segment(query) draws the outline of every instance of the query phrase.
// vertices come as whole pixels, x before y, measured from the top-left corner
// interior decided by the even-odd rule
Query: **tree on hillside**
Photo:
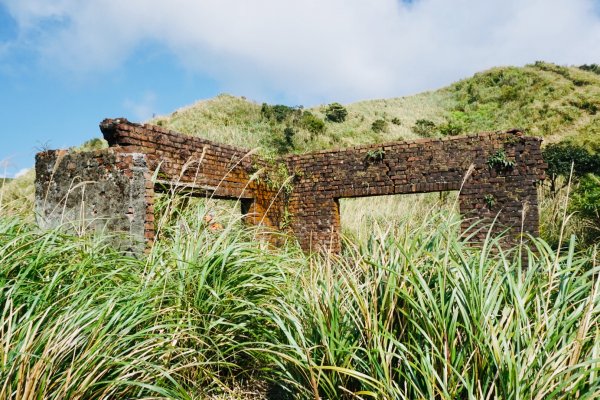
[[[586,149],[580,146],[567,142],[559,142],[547,146],[543,151],[543,157],[548,165],[547,174],[550,181],[550,189],[553,196],[556,192],[557,188],[557,180],[559,176],[565,177],[569,177],[572,168],[572,177],[577,179],[589,173],[600,173],[600,156],[592,154]]]
[[[327,106],[325,113],[326,117],[328,121],[340,123],[344,122],[348,113],[345,107],[344,107],[339,103],[332,103]]]

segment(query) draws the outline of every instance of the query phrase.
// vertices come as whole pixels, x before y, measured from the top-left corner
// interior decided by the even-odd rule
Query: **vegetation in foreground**
[[[374,224],[368,238],[359,242],[348,241],[341,257],[304,256],[293,244],[275,250],[253,239],[261,232],[243,229],[235,218],[216,231],[207,224],[205,203],[183,209],[172,208],[168,220],[162,220],[161,239],[146,257],[137,259],[114,252],[101,237],[72,237],[57,231],[43,232],[17,218],[0,218],[0,399],[66,398],[299,398],[478,399],[485,398],[592,399],[600,396],[600,267],[595,261],[597,248],[576,252],[574,238],[556,251],[542,240],[529,239],[529,245],[503,251],[491,236],[481,249],[466,245],[456,234],[458,220],[448,213],[432,213],[417,223],[408,220],[391,227]]]

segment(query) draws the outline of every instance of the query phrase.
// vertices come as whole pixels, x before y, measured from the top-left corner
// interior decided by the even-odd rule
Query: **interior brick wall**
[[[283,198],[276,188],[272,188],[261,179],[267,172],[261,174],[260,170],[268,171],[270,165],[247,149],[213,142],[202,138],[179,134],[159,126],[134,124],[124,119],[106,119],[99,126],[111,148],[121,148],[128,152],[139,152],[147,155],[149,169],[156,177],[155,191],[177,190],[200,196],[208,196],[218,199],[241,199],[248,223],[265,226],[277,229],[280,222]]]
[[[153,198],[156,191],[182,190],[195,195],[226,199],[241,199],[247,222],[291,231],[305,250],[339,252],[340,248],[339,198],[458,190],[463,230],[477,221],[485,225],[495,219],[494,232],[509,229],[508,238],[516,238],[522,232],[536,235],[538,231],[537,184],[544,176],[545,166],[541,154],[541,139],[523,136],[519,131],[498,132],[440,139],[425,139],[407,142],[397,142],[287,156],[273,162],[267,162],[249,150],[176,133],[158,126],[134,124],[124,119],[106,119],[99,126],[110,147],[106,150],[90,153],[41,152],[37,158],[36,194],[38,213],[46,216],[46,220],[56,220],[56,215],[49,212],[50,206],[42,201],[49,188],[57,205],[73,177],[107,184],[119,177],[126,193],[121,198],[136,196],[141,199],[135,207],[144,207],[142,224],[137,222],[135,229],[122,223],[131,219],[129,208],[113,202],[99,214],[122,221],[115,229],[126,230],[150,243],[154,238],[154,220]],[[490,158],[501,149],[512,166],[505,168],[490,165]],[[87,202],[99,203],[107,192],[88,192]],[[77,204],[63,203],[73,219]],[[271,179],[283,167],[287,172],[283,178]],[[487,231],[483,230],[473,236],[475,240],[481,240]],[[494,199],[493,207],[486,199]]]

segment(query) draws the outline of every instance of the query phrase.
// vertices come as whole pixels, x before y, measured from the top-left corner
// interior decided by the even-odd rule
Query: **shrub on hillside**
[[[579,66],[579,69],[586,71],[592,72],[600,75],[600,65],[593,63],[595,64],[586,64]]]
[[[594,115],[598,112],[599,108],[597,104],[587,99],[579,99],[571,102],[572,105],[582,110],[587,112],[592,115]]]
[[[579,185],[573,192],[571,204],[572,211],[577,212],[583,216],[597,221],[596,225],[600,230],[600,178],[592,174],[588,174],[581,178]]]
[[[587,174],[581,178],[578,184],[575,188],[572,193],[568,211],[576,215],[576,217],[582,221],[584,226],[580,233],[579,242],[586,244],[600,243],[600,178],[593,174]]]
[[[268,143],[269,148],[274,149],[276,153],[281,155],[290,153],[295,148],[294,139],[296,132],[293,126],[288,125],[282,130],[277,131],[273,134]]]
[[[291,118],[298,118],[302,113],[302,106],[292,107],[288,106],[279,104],[273,105],[268,105],[267,103],[263,103],[261,107],[261,114],[264,119],[269,120],[273,120],[280,123]]]
[[[557,189],[556,184],[558,176],[568,177],[571,173],[571,167],[573,172],[573,178],[578,178],[583,176],[588,173],[600,173],[600,156],[591,154],[588,150],[578,145],[567,142],[559,142],[547,146],[542,152],[544,160],[548,163],[547,175],[550,181],[551,191],[554,195]]]
[[[446,123],[439,126],[439,131],[442,135],[447,136],[453,136],[460,135],[464,130],[464,126],[456,121],[449,119]]]
[[[286,145],[289,149],[293,149],[294,147],[293,141],[295,133],[295,131],[292,127],[288,126],[284,129],[284,137]]]
[[[377,133],[386,132],[388,128],[388,124],[385,120],[381,119],[377,119],[372,123],[371,127],[372,131]]]
[[[325,124],[323,120],[317,117],[309,111],[305,111],[302,115],[301,120],[301,124],[303,128],[304,128],[313,134],[319,134],[325,131]]]
[[[329,104],[325,110],[325,114],[328,121],[340,123],[344,122],[346,118],[348,113],[345,107],[344,107],[339,103],[336,102]]]
[[[413,132],[421,136],[427,137],[431,137],[435,133],[436,127],[435,122],[425,119],[420,119],[415,122],[415,125],[411,128]]]

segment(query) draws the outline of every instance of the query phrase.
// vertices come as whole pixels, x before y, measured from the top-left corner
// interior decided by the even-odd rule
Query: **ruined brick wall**
[[[289,202],[289,210],[293,216],[292,228],[303,249],[325,249],[335,252],[340,250],[340,235],[339,198],[460,190],[460,210],[463,217],[463,229],[467,229],[476,219],[487,223],[497,216],[497,222],[493,229],[497,233],[507,228],[511,229],[510,235],[519,235],[523,223],[523,232],[538,234],[538,216],[536,183],[543,178],[545,165],[541,156],[541,140],[533,137],[524,137],[521,132],[488,133],[443,139],[424,139],[408,142],[400,142],[356,147],[351,149],[327,151],[287,157],[288,169],[300,177]],[[503,151],[510,166],[491,165],[490,161],[498,151]],[[486,232],[481,230],[474,238],[482,239]]]
[[[521,132],[484,133],[470,136],[388,143],[284,157],[274,163],[268,163],[248,150],[179,134],[157,126],[133,124],[123,119],[111,119],[101,122],[101,129],[110,146],[108,150],[86,153],[47,152],[38,154],[36,162],[36,205],[42,226],[54,226],[63,221],[76,221],[82,216],[90,227],[130,233],[132,248],[145,240],[147,244],[154,239],[154,191],[183,190],[190,194],[228,199],[241,199],[247,222],[278,229],[287,225],[304,250],[326,250],[336,252],[340,250],[339,198],[459,190],[460,210],[463,217],[463,230],[476,221],[488,223],[495,218],[494,232],[510,229],[509,238],[518,236],[521,232],[538,234],[538,217],[536,183],[544,177],[545,166],[541,156],[541,139],[523,136]],[[287,184],[283,185],[285,179],[272,179],[282,167],[286,170]],[[501,151],[505,165],[491,163]],[[481,239],[486,232],[482,230],[474,239]],[[74,188],[74,182],[89,182]]]

